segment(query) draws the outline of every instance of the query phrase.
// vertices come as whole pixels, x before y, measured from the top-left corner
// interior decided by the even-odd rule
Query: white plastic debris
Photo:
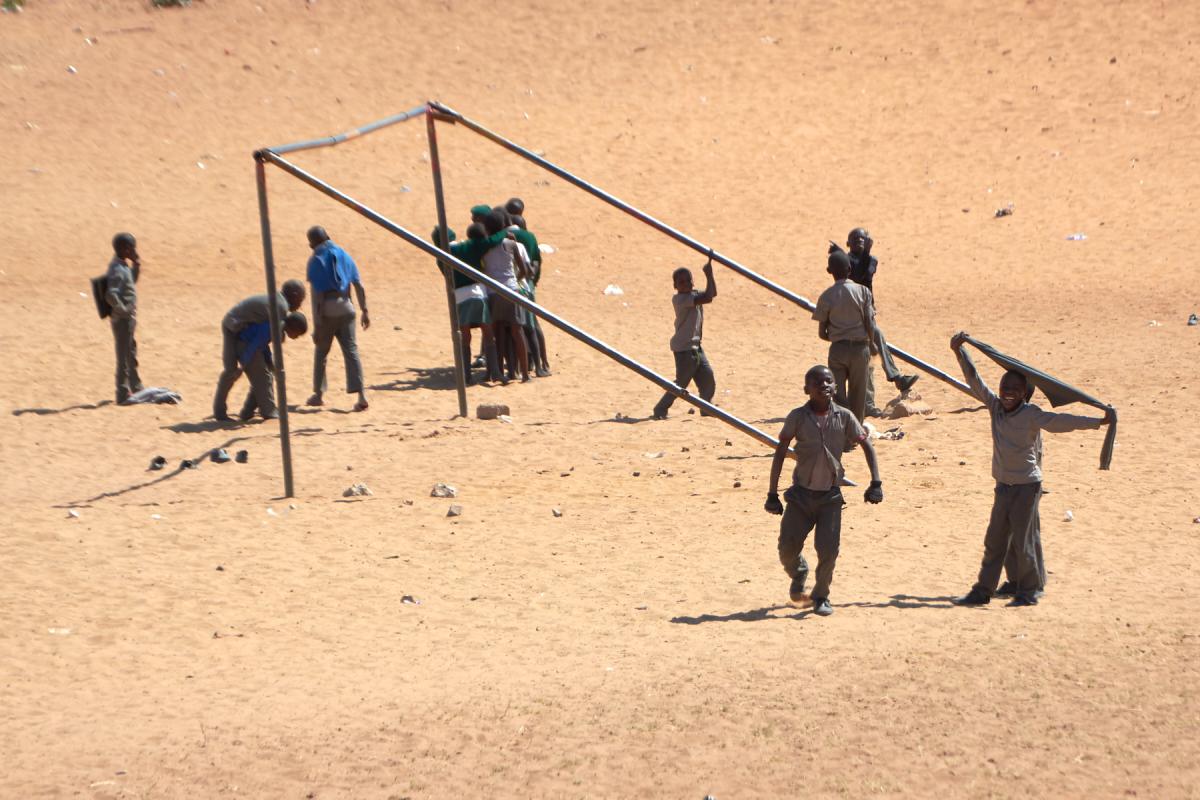
[[[608,284],[603,291],[604,294],[610,296],[621,296],[625,294],[622,288],[614,284]]]
[[[1163,324],[1155,320],[1150,320],[1148,324],[1149,327],[1161,327],[1162,325]]]
[[[277,512],[271,507],[266,507],[266,514],[273,517],[278,516]]]
[[[75,509],[69,509],[67,513],[69,518],[77,519],[81,516],[79,511]]]
[[[78,71],[77,68],[72,65],[68,65],[66,69],[67,69],[68,73],[73,74],[77,74]]]
[[[552,254],[556,252],[556,248],[552,245],[543,243],[539,243],[539,251],[544,254]]]
[[[1068,522],[1073,521],[1074,517],[1072,510],[1066,510],[1064,516],[1064,521]]]
[[[47,632],[52,635],[61,636],[66,636],[72,634],[72,629],[63,627],[52,627],[47,629]]]
[[[1066,236],[1066,240],[1073,241],[1086,241],[1088,237],[1083,233],[1073,233]]]
[[[150,515],[150,519],[155,520],[160,520],[163,518],[161,514],[154,514]]]
[[[662,451],[659,451],[657,452],[647,452],[643,453],[643,457],[650,459],[656,459],[663,458],[666,452]]]

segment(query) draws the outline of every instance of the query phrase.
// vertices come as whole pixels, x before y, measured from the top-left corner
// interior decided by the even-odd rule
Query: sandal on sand
[[[167,459],[163,456],[160,455],[153,458],[149,465],[148,469],[152,471],[157,471],[163,469],[167,463]]]

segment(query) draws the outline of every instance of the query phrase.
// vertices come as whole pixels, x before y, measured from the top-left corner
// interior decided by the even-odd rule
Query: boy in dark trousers
[[[675,331],[670,341],[675,363],[675,384],[686,390],[694,379],[702,399],[710,402],[715,394],[715,376],[701,345],[703,329],[703,306],[712,302],[717,294],[711,259],[702,268],[707,281],[704,292],[695,292],[693,276],[690,270],[684,267],[676,269],[673,274],[673,282],[676,292],[672,299],[675,317]],[[674,394],[666,392],[652,411],[652,418],[656,420],[666,420],[668,411],[676,398]]]
[[[275,402],[273,378],[274,370],[269,321],[247,325],[238,336],[238,361],[249,380],[250,388],[239,416],[242,421],[249,421],[257,410],[264,419],[277,419],[279,415]],[[308,332],[307,320],[303,313],[293,310],[281,322],[286,339],[296,339]]]
[[[968,335],[961,331],[950,340],[965,378],[976,398],[985,403],[990,413],[993,444],[992,474],[996,481],[994,501],[984,543],[984,554],[977,581],[968,594],[954,601],[959,605],[976,606],[987,604],[995,593],[1010,546],[1015,553],[1016,575],[1011,575],[1014,593],[1010,606],[1035,606],[1043,579],[1039,572],[1035,535],[1038,527],[1038,509],[1041,493],[1041,431],[1056,432],[1099,428],[1112,421],[1112,409],[1102,418],[1047,412],[1027,402],[1028,379],[1021,373],[1011,369],[1003,375],[998,396],[984,384],[968,354],[962,348]]]
[[[829,591],[840,546],[841,513],[845,504],[840,488],[844,472],[841,461],[842,452],[860,444],[872,477],[864,496],[865,501],[875,504],[882,502],[883,496],[876,455],[859,420],[847,409],[834,403],[835,381],[832,371],[823,364],[810,368],[805,376],[804,389],[809,398],[806,404],[791,411],[786,418],[772,462],[767,500],[764,507],[767,512],[782,516],[778,546],[780,561],[791,579],[790,599],[797,604],[806,605],[811,601],[815,615],[827,616],[834,612],[829,602]],[[814,529],[818,561],[815,585],[811,597],[804,591],[809,569],[801,550],[808,535]],[[784,494],[786,511],[778,496],[778,481],[790,444],[794,439],[796,462],[791,486]]]
[[[116,403],[124,403],[133,394],[143,389],[138,371],[137,348],[135,336],[137,316],[137,301],[136,282],[140,273],[140,260],[137,252],[135,236],[128,233],[118,233],[113,237],[112,244],[114,255],[107,268],[105,299],[110,309],[110,323],[114,338],[116,361]]]

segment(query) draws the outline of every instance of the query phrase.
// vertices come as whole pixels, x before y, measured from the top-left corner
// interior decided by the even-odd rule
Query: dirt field
[[[904,2],[837,6],[813,2],[543,3],[215,0],[155,11],[141,0],[27,0],[25,13],[0,15],[0,180],[8,236],[0,257],[2,371],[0,375],[0,743],[3,798],[869,797],[1200,797],[1200,465],[1197,416],[1200,299],[1190,250],[1200,227],[1196,81],[1200,6],[1182,2]],[[429,258],[277,170],[268,173],[279,277],[303,277],[307,226],[322,223],[361,266],[375,324],[360,339],[373,405],[361,415],[338,390],[324,409],[293,409],[297,498],[282,495],[278,425],[205,422],[220,364],[220,315],[264,284],[251,151],[262,146],[332,134],[413,106],[435,97],[810,298],[826,287],[825,244],[864,224],[876,238],[880,321],[893,342],[955,373],[948,337],[961,328],[1116,405],[1122,416],[1113,470],[1097,470],[1101,431],[1048,436],[1043,516],[1049,592],[1036,609],[951,607],[977,572],[992,490],[988,420],[975,401],[927,376],[916,387],[935,414],[898,422],[906,437],[878,443],[886,501],[871,507],[851,490],[828,620],[791,606],[775,550],[777,519],[762,512],[770,451],[735,430],[676,406],[668,422],[623,422],[648,416],[659,390],[561,333],[547,329],[554,377],[524,385],[470,389],[469,401],[509,403],[513,424],[455,418],[444,291]],[[670,372],[670,270],[699,256],[466,131],[440,127],[451,224],[462,232],[470,205],[519,195],[548,254],[540,301],[651,368]],[[723,268],[704,334],[723,407],[774,434],[825,349],[808,314]],[[421,234],[436,221],[423,121],[417,120],[342,146],[295,156],[297,163]],[[143,379],[181,392],[182,406],[115,407],[111,334],[85,292],[107,262],[113,232],[135,232],[143,260],[138,331]],[[308,396],[313,347],[307,337],[286,346],[290,401]],[[249,450],[250,463],[174,468],[217,447]],[[455,502],[428,496],[437,480],[459,487]],[[365,481],[375,496],[344,500],[344,487]],[[340,389],[341,355],[333,355],[330,388]],[[145,471],[159,453],[171,468]]]

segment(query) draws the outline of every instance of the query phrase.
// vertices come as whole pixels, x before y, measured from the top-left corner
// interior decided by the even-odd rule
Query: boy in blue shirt
[[[339,343],[345,364],[347,393],[359,395],[353,410],[362,411],[368,408],[363,381],[363,371],[356,341],[355,327],[356,309],[350,297],[351,285],[357,296],[363,331],[370,327],[365,291],[355,262],[344,250],[331,241],[323,227],[314,226],[306,233],[312,253],[307,266],[307,279],[311,286],[314,344],[313,394],[306,403],[312,406],[323,405],[323,394],[326,389],[326,360],[334,339]]]
[[[277,419],[279,415],[275,404],[273,378],[273,359],[270,346],[271,336],[269,322],[248,324],[238,335],[238,362],[250,381],[250,389],[239,416],[242,421],[249,421],[258,410],[264,419]],[[304,335],[308,329],[307,320],[302,312],[289,312],[282,323],[286,338],[294,339]]]

